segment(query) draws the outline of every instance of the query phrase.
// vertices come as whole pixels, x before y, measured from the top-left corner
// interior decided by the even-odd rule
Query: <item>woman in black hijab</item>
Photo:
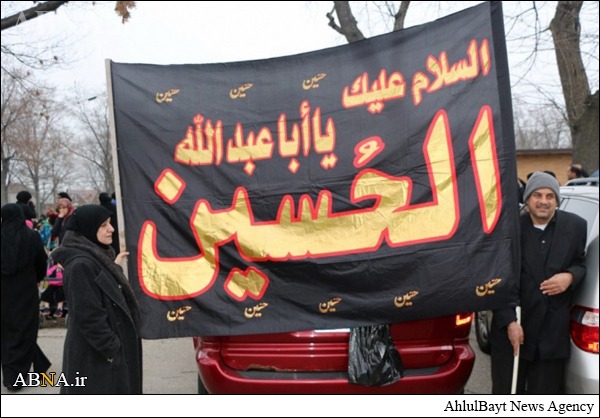
[[[16,196],[17,204],[20,205],[24,213],[26,219],[30,219],[31,220],[37,217],[37,212],[36,214],[35,206],[32,200],[32,196],[30,192],[24,190],[19,192]]]
[[[113,228],[110,223],[111,212],[100,205],[84,205],[75,210],[66,225],[66,232],[61,246],[52,253],[53,259],[64,267],[63,284],[69,308],[69,317],[63,355],[63,369],[67,382],[72,383],[79,377],[85,376],[85,386],[61,386],[61,394],[142,394],[142,360],[141,341],[138,336],[139,310],[133,291],[119,264],[123,264],[128,253],[124,252],[115,257],[115,253],[111,245]]]
[[[39,234],[26,226],[26,219],[20,204],[10,203],[1,208],[1,341],[1,356],[4,385],[11,391],[20,390],[27,379],[32,363],[36,373],[46,372],[51,365],[37,344],[39,321],[39,301],[38,282],[45,277],[47,256]]]
[[[99,194],[100,205],[107,209],[112,213],[111,218],[111,224],[114,229],[112,238],[113,240],[111,245],[117,254],[120,250],[118,233],[117,210],[115,205],[113,204],[112,199],[105,191]]]

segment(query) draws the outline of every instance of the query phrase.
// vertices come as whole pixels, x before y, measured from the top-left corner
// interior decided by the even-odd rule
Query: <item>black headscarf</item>
[[[111,197],[106,192],[102,192],[99,196],[100,206],[104,207],[110,211],[112,216],[111,221],[113,224],[113,228],[114,226],[116,230],[116,207],[113,205]],[[116,250],[119,248],[115,248]]]
[[[2,219],[1,230],[1,273],[7,275],[12,275],[20,271],[28,264],[32,263],[33,256],[35,255],[36,247],[32,235],[37,233],[28,228],[25,223],[26,219],[20,204],[12,203],[4,205],[1,209],[1,215]]]
[[[71,201],[72,201],[72,200],[70,196],[67,192],[59,192],[58,195],[60,198],[65,198]]]
[[[16,196],[17,202],[21,207],[26,219],[33,219],[37,217],[37,213],[33,202],[31,193],[25,190],[19,192]]]
[[[32,197],[31,193],[25,190],[24,191],[20,191],[16,196],[17,202],[21,203],[26,204],[32,199]]]
[[[99,194],[99,200],[101,204],[106,203],[111,203],[112,205],[111,200],[112,200],[108,193],[104,192],[103,192]]]
[[[112,213],[107,209],[99,205],[89,204],[77,208],[70,217],[65,226],[67,231],[71,230],[79,233],[93,243],[103,248],[107,248],[108,246],[99,242],[97,238],[98,229],[105,221],[111,217]]]

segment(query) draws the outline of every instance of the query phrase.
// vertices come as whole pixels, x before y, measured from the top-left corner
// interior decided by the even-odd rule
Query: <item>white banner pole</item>
[[[520,345],[517,349],[517,353],[513,361],[513,372],[512,379],[511,394],[516,394],[517,389],[518,375],[519,366],[520,350]],[[517,305],[516,309],[517,323],[521,326],[521,307]]]

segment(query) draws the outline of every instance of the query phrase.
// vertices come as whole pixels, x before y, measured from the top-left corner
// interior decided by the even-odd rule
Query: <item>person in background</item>
[[[114,227],[112,244],[111,245],[117,254],[120,252],[118,232],[117,215],[116,207],[113,203],[112,198],[106,192],[102,192],[99,196],[100,205],[111,211],[111,225]]]
[[[115,214],[114,223],[116,242],[116,247],[120,249],[119,231],[117,215],[118,211],[117,210],[117,205],[116,194],[114,191],[111,195],[111,201],[113,206],[113,210]]]
[[[523,196],[526,185],[526,182],[524,181],[520,178],[518,178],[518,186],[519,200],[519,204],[523,204]]]
[[[121,252],[117,257],[111,245],[113,228],[110,223],[112,212],[99,205],[84,205],[76,209],[66,225],[67,231],[60,247],[54,251],[53,256],[64,268],[64,286],[70,311],[63,356],[63,368],[67,381],[73,381],[78,376],[86,376],[85,386],[61,386],[61,394],[142,394],[142,348],[139,333],[139,308],[132,289],[121,267],[126,262],[127,252]]]
[[[584,219],[574,214],[557,210],[560,200],[560,190],[558,182],[554,177],[542,172],[534,172],[527,183],[524,195],[524,201],[529,210],[520,217],[521,244],[520,302],[522,323],[517,323],[515,308],[495,310],[490,331],[492,370],[492,394],[511,394],[513,362],[516,355],[520,355],[517,394],[563,394],[565,364],[570,352],[570,313],[573,291],[585,276],[585,248],[587,236],[587,225]]]
[[[52,239],[52,235],[51,232],[58,214],[56,212],[53,208],[49,208],[46,212],[42,220],[42,225],[40,234],[48,251],[52,251],[56,247],[57,243],[57,239]]]
[[[16,196],[17,202],[21,207],[26,219],[31,220],[35,219],[37,216],[35,206],[32,200],[32,196],[30,192],[24,190],[19,192]]]
[[[75,209],[72,203],[69,199],[65,198],[60,198],[57,202],[57,216],[54,222],[52,230],[52,239],[58,239],[58,243],[59,245],[66,231],[64,227],[65,224],[74,211]]]
[[[58,214],[55,209],[51,208],[49,208],[46,212],[45,216],[49,223],[53,226]]]
[[[59,199],[61,198],[65,198],[72,202],[72,198],[70,196],[67,192],[59,192],[58,195]]]
[[[40,311],[42,315],[47,316],[52,314],[52,306],[56,307],[53,314],[54,318],[62,318],[65,314],[65,308],[64,304],[65,298],[62,280],[62,272],[60,268],[56,266],[50,266],[48,270],[48,286],[41,296]],[[60,245],[66,231],[64,226],[69,218],[75,210],[70,200],[66,198],[60,198],[58,201],[57,210],[58,214],[52,228],[50,241],[55,243],[56,246]]]
[[[51,241],[50,236],[51,238],[51,231],[52,227],[49,222],[46,216],[42,215],[36,224],[35,228],[40,236],[45,247],[50,252],[48,245]]]
[[[588,177],[588,173],[584,170],[581,164],[573,163],[568,167],[567,172],[567,176],[568,180],[570,180],[578,178],[584,178]]]
[[[25,216],[20,205],[11,203],[1,208],[1,328],[1,355],[3,383],[9,391],[19,391],[27,380],[21,381],[19,377],[26,379],[33,363],[33,371],[37,373],[46,372],[50,366],[50,362],[37,344],[37,338],[39,325],[38,308],[39,299],[38,284],[45,276],[47,256],[42,241],[37,232],[25,226]]]

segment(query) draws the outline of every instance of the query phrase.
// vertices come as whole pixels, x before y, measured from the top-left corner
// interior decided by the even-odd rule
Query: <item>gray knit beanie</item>
[[[545,188],[551,189],[556,195],[557,202],[560,202],[560,186],[556,178],[546,173],[542,172],[535,172],[529,179],[526,185],[523,197],[523,201],[526,202],[532,193],[537,190]]]

